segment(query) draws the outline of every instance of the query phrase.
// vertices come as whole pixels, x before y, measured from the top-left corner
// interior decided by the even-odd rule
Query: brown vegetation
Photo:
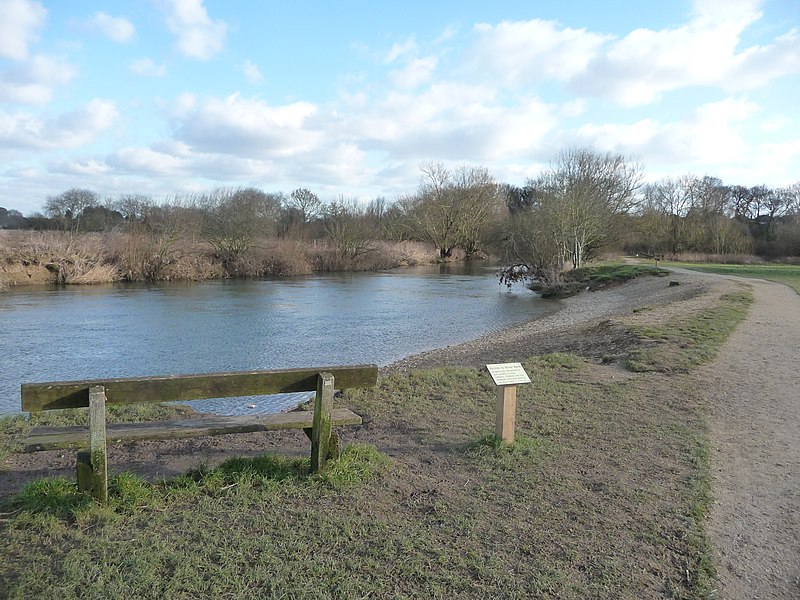
[[[200,238],[120,232],[74,234],[70,232],[0,231],[0,290],[22,285],[53,284],[90,284],[126,281],[199,280],[229,277],[297,276],[315,272],[353,270],[366,271],[433,263],[437,257],[435,248],[418,242],[373,242],[369,251],[355,256],[343,255],[332,241],[326,240],[303,241],[277,238],[256,238],[248,250],[232,260],[224,261],[211,244]]]

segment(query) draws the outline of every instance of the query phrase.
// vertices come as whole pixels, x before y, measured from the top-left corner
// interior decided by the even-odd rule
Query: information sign
[[[520,363],[503,363],[499,364],[487,364],[486,366],[496,386],[505,386],[531,383],[531,380]]]

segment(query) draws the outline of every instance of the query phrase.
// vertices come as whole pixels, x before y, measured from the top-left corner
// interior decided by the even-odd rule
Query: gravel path
[[[718,569],[719,597],[725,599],[800,599],[800,296],[787,286],[750,279],[754,289],[756,301],[748,317],[731,337],[714,362],[697,371],[698,384],[708,388],[711,408],[712,492],[714,498],[709,521],[709,531]]]

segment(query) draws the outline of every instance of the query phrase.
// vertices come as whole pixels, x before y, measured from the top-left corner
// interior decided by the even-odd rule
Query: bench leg
[[[314,413],[311,440],[312,444],[311,453],[311,472],[315,473],[325,468],[330,448],[332,417],[332,410],[334,391],[334,376],[329,373],[319,373],[314,408]]]
[[[103,386],[95,386],[90,388],[89,395],[89,413],[90,447],[89,451],[79,451],[77,459],[77,481],[79,491],[89,491],[94,498],[103,504],[108,504],[108,479],[105,410],[105,404],[106,398]]]
[[[337,432],[333,431],[331,433],[329,446],[328,459],[331,460],[335,460],[339,458],[341,453],[340,437]],[[303,431],[311,441],[312,438],[312,428],[304,428]]]

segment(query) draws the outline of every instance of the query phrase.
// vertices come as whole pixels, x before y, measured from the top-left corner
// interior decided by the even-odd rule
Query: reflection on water
[[[521,289],[510,293],[498,283],[494,268],[478,265],[441,265],[376,273],[331,274],[284,280],[230,280],[189,283],[136,284],[19,290],[0,295],[0,413],[19,412],[19,385],[25,382],[301,367],[366,363],[385,365],[410,354],[465,341],[489,331],[550,312],[558,306]],[[196,409],[231,414],[255,411],[272,412],[295,406],[306,394],[193,402]]]

